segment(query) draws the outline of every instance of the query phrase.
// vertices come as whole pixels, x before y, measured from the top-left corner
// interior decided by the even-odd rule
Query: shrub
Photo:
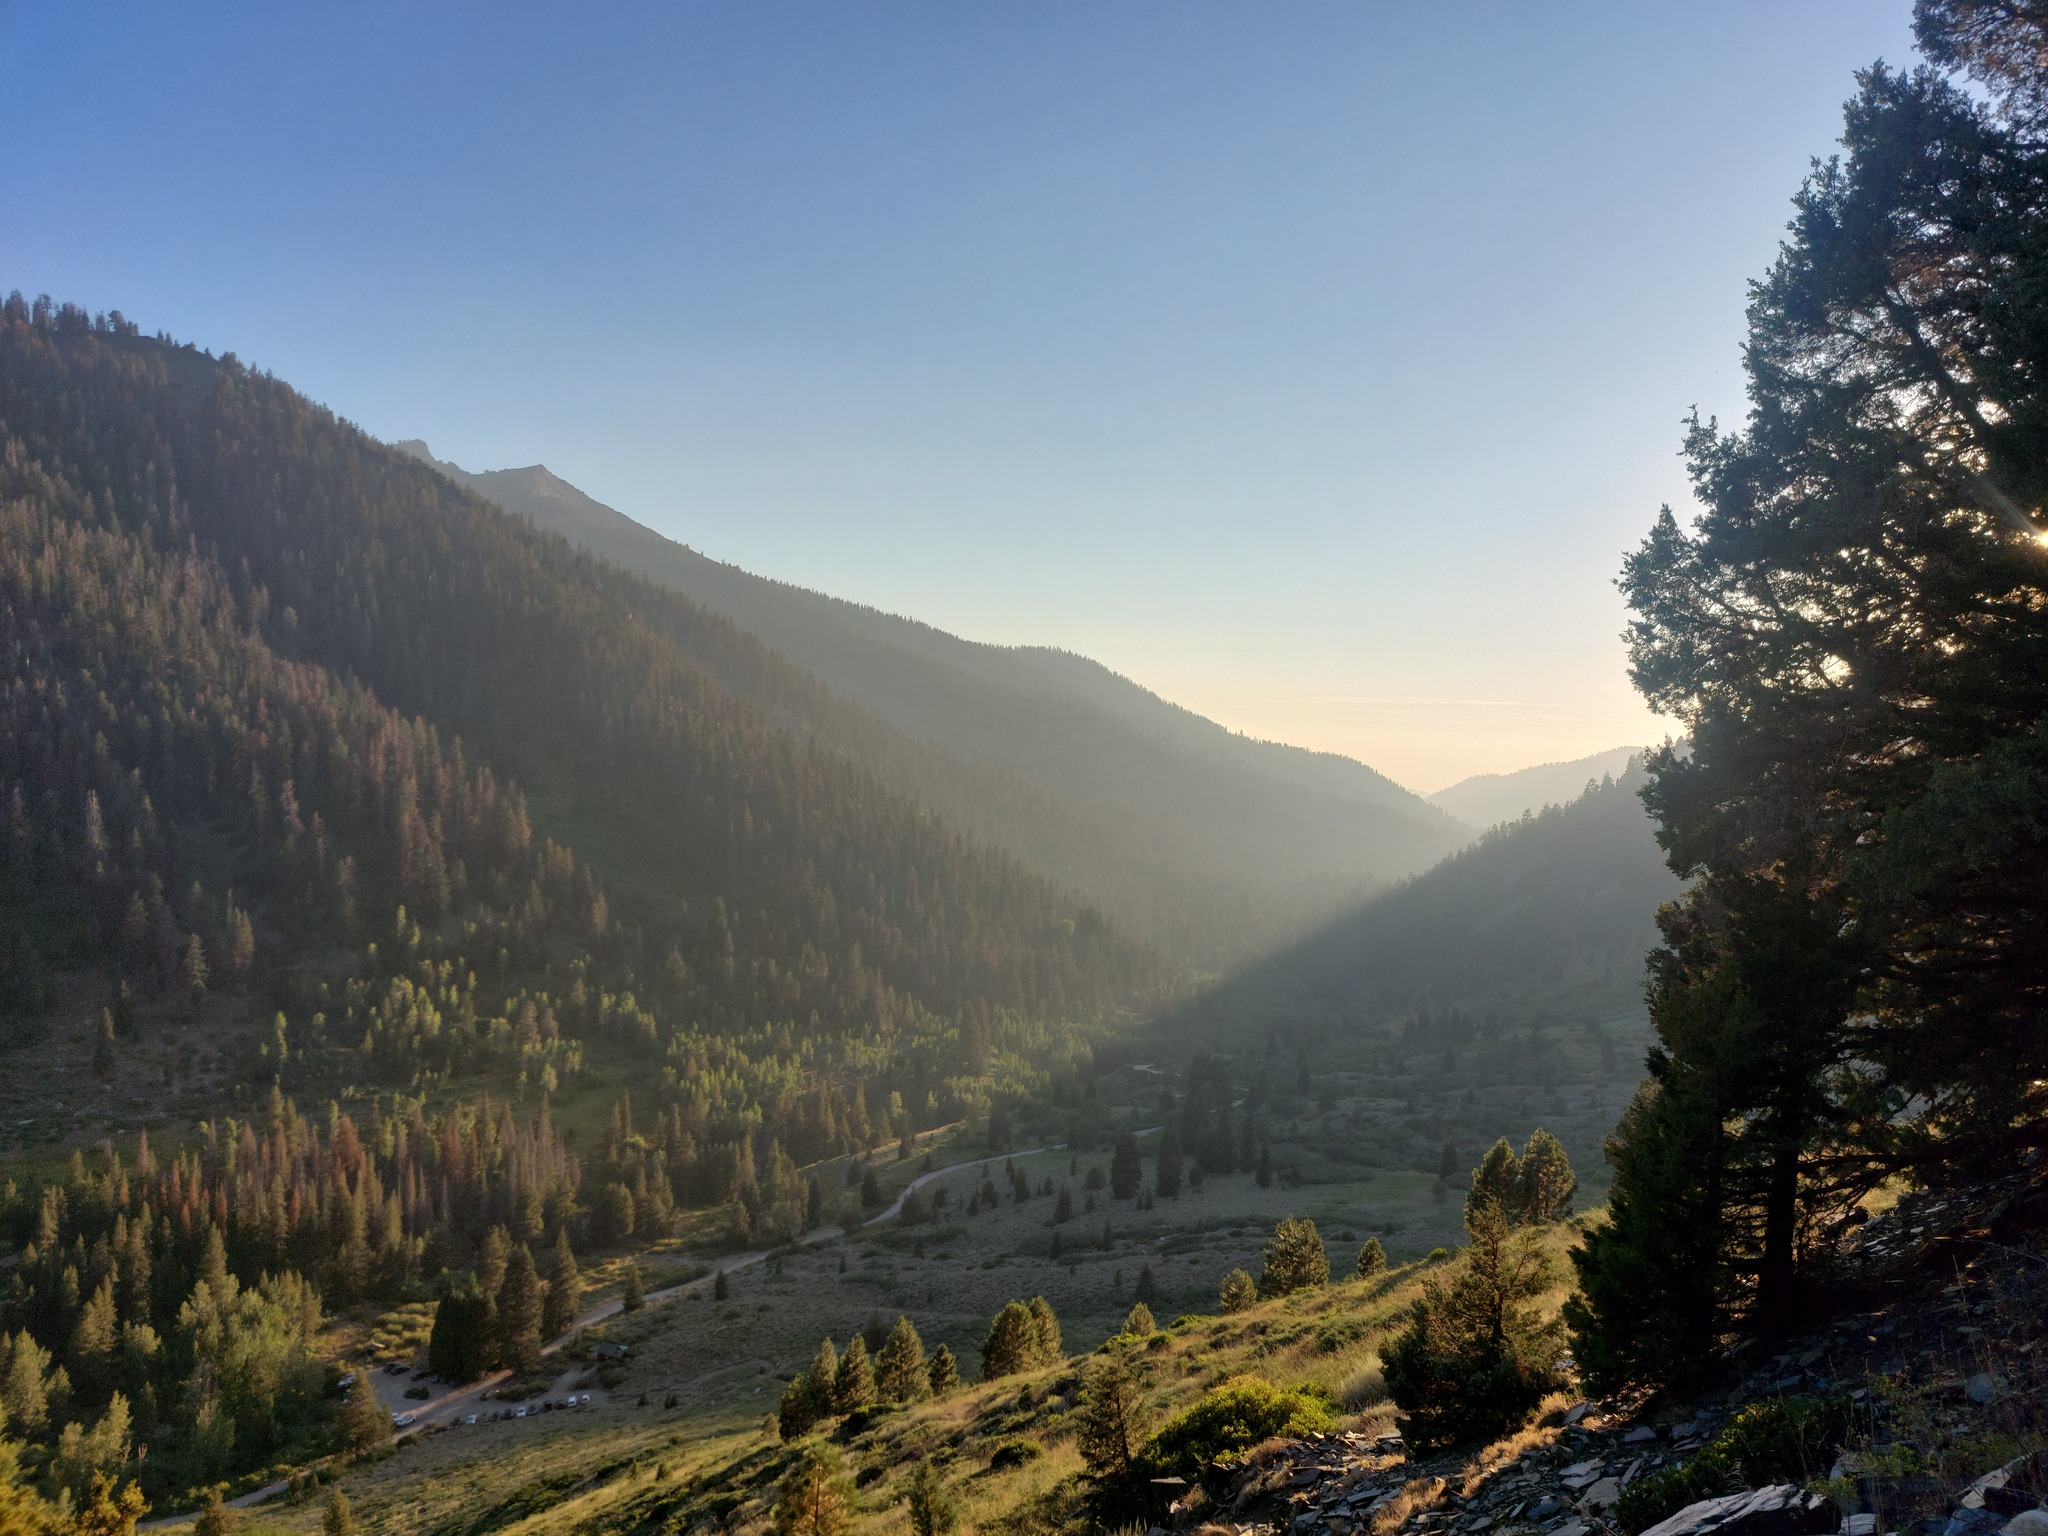
[[[1153,1476],[1196,1476],[1204,1466],[1225,1456],[1234,1455],[1275,1436],[1299,1437],[1329,1429],[1334,1421],[1331,1402],[1314,1385],[1283,1391],[1259,1376],[1243,1375],[1224,1381],[1162,1427],[1145,1446],[1141,1459]]]
[[[1818,1399],[1800,1396],[1769,1399],[1745,1406],[1724,1429],[1685,1464],[1638,1480],[1624,1491],[1616,1509],[1616,1523],[1632,1536],[1695,1502],[1744,1488],[1786,1481],[1805,1482],[1823,1474],[1854,1427],[1854,1406],[1844,1398]]]
[[[1044,1448],[1039,1442],[1029,1439],[1013,1439],[1002,1443],[992,1451],[988,1464],[990,1471],[1003,1471],[1026,1465],[1044,1456]]]
[[[1139,1302],[1131,1310],[1125,1320],[1121,1331],[1125,1334],[1140,1337],[1150,1335],[1157,1331],[1157,1324],[1149,1307],[1143,1302]]]
[[[1359,1279],[1369,1281],[1377,1278],[1387,1270],[1387,1261],[1383,1246],[1377,1237],[1367,1239],[1361,1247],[1356,1259],[1355,1272]]]

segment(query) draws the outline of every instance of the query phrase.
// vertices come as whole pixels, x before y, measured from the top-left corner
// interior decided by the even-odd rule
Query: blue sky
[[[466,5],[0,4],[0,136],[7,162],[0,284],[107,308],[270,369],[383,438],[417,437],[472,469],[542,462],[605,501],[717,557],[994,641],[1069,647],[1245,731],[1356,754],[1419,789],[1658,735],[1625,683],[1613,574],[1660,504],[1686,498],[1675,450],[1686,408],[1738,415],[1744,284],[1768,264],[1809,157],[1830,151],[1856,67],[1910,58],[1908,0],[1595,4],[1210,3]]]

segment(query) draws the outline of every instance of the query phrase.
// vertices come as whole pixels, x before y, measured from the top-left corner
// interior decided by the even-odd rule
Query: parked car
[[[387,1373],[396,1375],[404,1373],[407,1368],[403,1361],[395,1360],[388,1363],[385,1367]]]
[[[393,1419],[393,1425],[395,1429],[403,1429],[411,1426],[417,1420],[414,1413],[407,1412],[395,1415]]]
[[[463,1419],[464,1425],[476,1425],[478,1422],[478,1415],[472,1412]]]
[[[528,1416],[528,1408],[524,1405],[520,1405],[515,1412],[515,1417],[519,1419],[523,1419]]]
[[[353,1372],[346,1372],[336,1382],[336,1389],[345,1392],[356,1383],[357,1375]]]

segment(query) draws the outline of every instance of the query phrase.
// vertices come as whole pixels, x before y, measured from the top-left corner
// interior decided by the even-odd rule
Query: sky
[[[1627,682],[1615,573],[1662,503],[1690,503],[1677,445],[1688,409],[1739,421],[1745,284],[1767,268],[1810,158],[1831,152],[1856,68],[1911,60],[1908,0],[1408,4],[1181,0],[333,6],[0,1],[0,144],[7,146],[0,288],[49,293],[267,368],[387,441],[416,436],[471,470],[542,463],[606,503],[715,557],[989,641],[1076,650],[1241,731],[1356,756],[1416,789],[1662,737]]]

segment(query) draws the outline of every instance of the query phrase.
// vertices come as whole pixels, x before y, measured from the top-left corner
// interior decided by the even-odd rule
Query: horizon
[[[0,11],[0,44],[37,63],[0,113],[19,149],[20,200],[45,212],[0,232],[5,284],[129,316],[267,368],[387,441],[416,436],[473,470],[542,462],[597,499],[715,559],[991,643],[1068,649],[1243,734],[1351,756],[1419,792],[1665,736],[1624,675],[1614,574],[1661,504],[1690,505],[1677,445],[1686,409],[1739,420],[1743,285],[1768,265],[1808,158],[1831,152],[1855,68],[1911,57],[1905,5],[1642,14],[1616,5],[1548,15],[1477,5],[1413,16],[1317,9],[1251,20],[1224,7],[1082,11],[616,11],[601,28],[527,9],[313,18],[246,9],[176,20],[145,7]]]

